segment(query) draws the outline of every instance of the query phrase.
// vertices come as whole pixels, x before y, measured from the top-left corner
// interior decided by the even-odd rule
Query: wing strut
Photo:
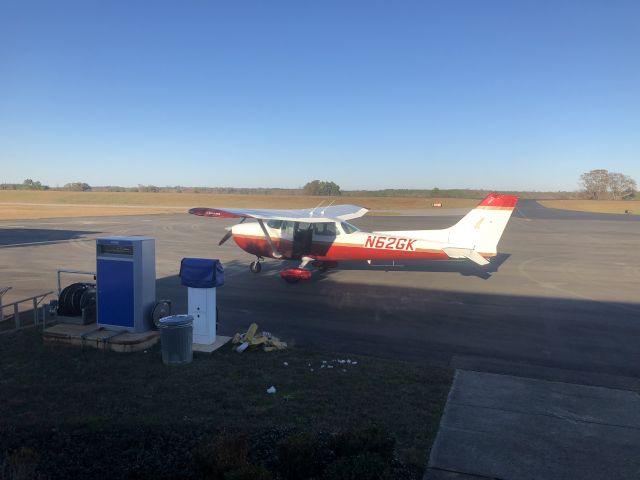
[[[282,258],[282,254],[277,250],[268,232],[265,227],[262,219],[256,219],[259,224],[264,234],[266,240],[272,250],[273,256],[278,259]]]

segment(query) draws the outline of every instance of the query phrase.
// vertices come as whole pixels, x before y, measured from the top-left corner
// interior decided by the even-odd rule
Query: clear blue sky
[[[344,189],[381,188],[481,187],[495,189],[575,190],[580,172],[601,167],[631,175],[640,183],[640,1],[607,1],[321,1],[57,1],[3,0],[0,6],[0,182],[20,182],[28,177],[53,185],[82,180],[94,185],[118,184],[297,187],[315,178],[337,181]]]

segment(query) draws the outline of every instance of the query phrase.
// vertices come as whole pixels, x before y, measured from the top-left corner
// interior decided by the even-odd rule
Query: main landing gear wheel
[[[249,267],[251,272],[255,274],[259,273],[261,270],[261,263],[258,261],[254,261],[253,263],[252,261]]]

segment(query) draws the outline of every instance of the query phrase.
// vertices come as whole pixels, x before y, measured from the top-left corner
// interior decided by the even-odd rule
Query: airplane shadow
[[[339,262],[337,270],[348,270],[352,271],[365,270],[370,270],[390,272],[441,272],[458,273],[463,276],[473,276],[486,280],[490,278],[492,274],[497,272],[501,266],[512,254],[501,253],[491,259],[489,265],[483,267],[466,260],[433,261],[423,260],[418,260],[400,261],[393,263],[372,262],[371,265],[363,261],[359,261]],[[331,275],[334,271],[330,270],[324,274],[319,276],[314,275],[312,279],[319,281]]]
[[[464,286],[438,289],[432,284],[397,285],[393,282],[344,281],[337,276],[314,274],[311,281],[290,285],[276,277],[284,265],[273,263],[259,274],[250,273],[245,262],[234,260],[225,263],[225,285],[217,291],[219,333],[229,335],[243,331],[254,322],[292,344],[321,351],[358,353],[451,367],[547,379],[572,383],[583,383],[637,390],[640,384],[640,363],[635,362],[640,325],[637,321],[640,305],[632,302],[604,301],[531,295],[520,285],[503,285],[500,292],[467,291]],[[176,274],[157,279],[157,298],[172,299],[172,313],[187,313],[188,291]]]

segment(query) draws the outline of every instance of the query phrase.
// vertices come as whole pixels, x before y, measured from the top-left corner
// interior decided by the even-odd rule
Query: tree
[[[89,191],[91,190],[91,186],[86,183],[80,182],[71,182],[73,183],[68,183],[63,186],[64,190],[75,191]]]
[[[609,185],[609,172],[605,169],[597,169],[581,174],[580,180],[587,198],[596,200],[605,198],[606,196]]]
[[[325,181],[314,180],[309,182],[303,187],[304,193],[308,195],[325,196],[337,196],[341,195],[340,186],[333,182]]]
[[[40,181],[34,181],[31,179],[25,179],[23,183],[24,187],[31,190],[42,190],[48,188],[48,187],[43,186]]]
[[[609,174],[609,189],[613,200],[619,200],[627,198],[631,198],[635,196],[635,192],[637,185],[634,179],[624,174],[613,172]]]
[[[139,184],[138,187],[138,191],[141,192],[152,193],[156,193],[160,192],[160,188],[156,186],[152,185],[145,185]]]
[[[596,200],[608,198],[615,200],[619,200],[627,198],[634,198],[637,187],[635,180],[628,176],[617,172],[610,172],[605,169],[596,169],[582,174],[580,178],[580,182],[583,187],[583,190],[587,198]]]

